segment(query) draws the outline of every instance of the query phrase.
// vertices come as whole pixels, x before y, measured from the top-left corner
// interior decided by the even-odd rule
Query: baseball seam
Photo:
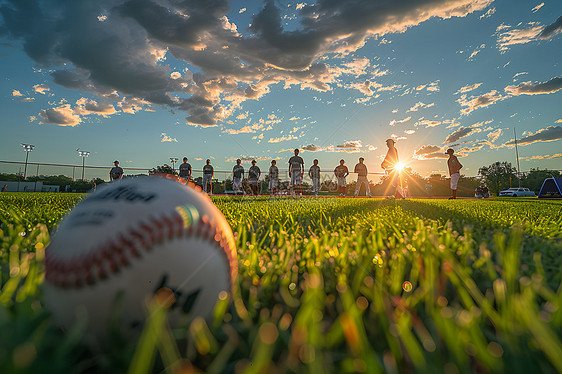
[[[201,216],[198,220],[191,222],[186,226],[184,219],[176,210],[171,213],[164,214],[157,218],[153,216],[149,218],[148,222],[144,221],[139,222],[124,232],[120,233],[108,242],[81,255],[67,259],[63,259],[53,254],[51,250],[47,250],[45,256],[45,278],[47,282],[55,286],[68,289],[88,287],[104,280],[130,266],[133,258],[141,258],[143,253],[153,251],[156,245],[171,240],[181,238],[197,238],[209,241],[225,261],[228,269],[229,286],[231,285],[236,271],[236,264],[233,258],[233,242],[205,215]]]

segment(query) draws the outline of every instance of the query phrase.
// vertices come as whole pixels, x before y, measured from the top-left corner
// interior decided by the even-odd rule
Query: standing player
[[[261,170],[260,169],[256,164],[256,160],[252,160],[250,170],[249,168],[248,177],[249,181],[252,192],[252,194],[256,196],[259,195],[259,178],[261,174]]]
[[[110,181],[114,181],[121,180],[123,176],[123,170],[119,165],[119,161],[115,160],[117,161],[114,161],[114,166],[110,171]]]
[[[304,172],[304,161],[302,157],[298,156],[299,152],[299,149],[294,149],[294,155],[289,160],[289,172],[291,179],[291,184],[293,191],[293,195],[297,194],[295,190],[296,185],[299,185],[300,195],[302,195],[302,179]]]
[[[239,194],[237,193],[240,192],[241,186],[242,181],[244,177],[244,169],[242,165],[241,164],[241,159],[237,159],[236,164],[233,168],[233,189],[235,194]]]
[[[460,177],[460,170],[463,166],[458,159],[454,154],[454,150],[450,147],[446,152],[449,156],[447,163],[450,175],[451,180],[450,181],[450,187],[452,191],[452,195],[449,199],[457,199],[457,188]]]
[[[186,180],[190,180],[191,178],[192,172],[192,168],[190,164],[188,163],[188,159],[189,158],[185,157],[183,158],[183,162],[179,167],[179,176],[184,179]]]
[[[339,165],[334,169],[334,173],[337,179],[338,183],[338,189],[340,193],[340,196],[345,196],[346,190],[346,178],[349,174],[348,168],[344,165],[345,162],[342,158],[340,161],[340,165]]]
[[[361,187],[364,184],[366,188],[366,196],[371,197],[370,189],[367,176],[368,174],[367,168],[365,164],[364,163],[364,159],[365,158],[361,157],[359,159],[359,163],[355,165],[354,172],[358,174],[357,182],[355,191],[354,196],[357,197]]]
[[[309,176],[312,180],[312,190],[317,198],[318,194],[318,193],[320,189],[320,168],[318,165],[318,159],[313,160],[313,164],[310,168],[308,174]]]
[[[210,159],[206,159],[206,165],[204,165],[203,170],[203,189],[204,191],[210,193],[208,194],[212,194],[212,181],[214,174],[214,169],[212,165],[210,163]],[[208,192],[208,190],[207,186],[210,186],[210,192]]]
[[[269,187],[270,195],[275,195],[277,191],[278,180],[279,172],[278,168],[276,165],[276,160],[271,160],[271,165],[269,169]]]
[[[388,149],[387,153],[382,163],[381,162],[381,167],[388,173],[391,186],[395,189],[395,198],[402,198],[400,182],[399,170],[396,169],[396,165],[399,163],[399,159],[397,150],[394,145],[395,141],[392,139],[387,139],[386,142]]]

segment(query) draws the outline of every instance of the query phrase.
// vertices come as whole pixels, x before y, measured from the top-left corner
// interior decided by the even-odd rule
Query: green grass
[[[0,372],[151,372],[187,370],[215,373],[304,372],[352,373],[357,372],[551,372],[562,371],[562,293],[561,289],[562,201],[517,200],[403,200],[319,198],[283,199],[218,197],[212,198],[230,223],[236,236],[239,259],[239,274],[232,302],[219,301],[213,322],[196,318],[188,329],[169,330],[165,321],[165,307],[155,298],[148,308],[155,313],[138,341],[125,341],[116,332],[107,346],[91,348],[83,339],[84,322],[63,335],[53,324],[41,301],[44,249],[49,239],[49,230],[82,196],[59,194],[4,194],[0,195],[1,244],[0,253]]]

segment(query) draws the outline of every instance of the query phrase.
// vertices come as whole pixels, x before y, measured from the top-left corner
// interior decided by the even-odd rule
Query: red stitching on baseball
[[[150,222],[153,226],[141,222],[138,226],[118,235],[118,237],[84,255],[66,260],[58,258],[48,250],[45,258],[46,280],[56,286],[64,288],[79,288],[93,285],[109,277],[108,271],[113,274],[120,271],[122,267],[130,266],[131,255],[134,259],[142,257],[142,250],[151,251],[153,246],[165,240],[184,237],[194,237],[213,243],[229,268],[228,277],[230,286],[236,273],[237,264],[235,257],[235,248],[230,245],[234,240],[230,241],[210,219],[205,215],[185,228],[183,219],[178,212],[174,211],[170,214],[161,216],[159,220],[151,217]]]

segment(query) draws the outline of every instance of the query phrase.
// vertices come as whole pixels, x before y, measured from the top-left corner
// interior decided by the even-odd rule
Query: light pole
[[[29,152],[31,152],[34,148],[36,146],[29,144],[21,143],[21,145],[24,149],[26,153],[25,167],[24,170],[24,180],[25,182],[28,160]]]
[[[178,160],[178,158],[176,157],[171,157],[169,158],[172,164],[172,167],[174,173],[175,171],[175,164]]]
[[[89,156],[90,154],[91,153],[87,151],[83,151],[79,150],[78,153],[79,157],[82,157],[83,159],[83,163],[82,178],[80,179],[84,180],[85,166],[85,158]]]

